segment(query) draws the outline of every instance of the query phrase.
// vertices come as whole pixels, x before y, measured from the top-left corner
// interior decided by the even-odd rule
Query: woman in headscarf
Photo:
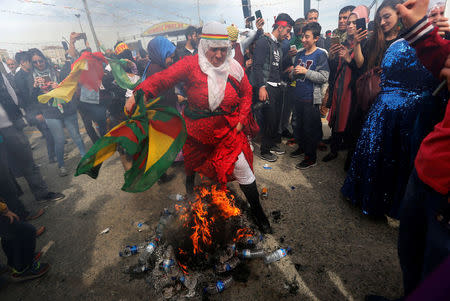
[[[203,33],[199,44],[198,55],[186,57],[165,70],[151,76],[135,89],[142,89],[148,97],[152,98],[172,88],[179,82],[184,82],[187,96],[188,105],[183,114],[186,124],[188,136],[183,151],[185,158],[185,167],[187,175],[186,184],[186,192],[193,192],[195,172],[198,172],[225,185],[227,181],[236,179],[250,204],[258,225],[262,232],[271,232],[270,224],[261,206],[255,178],[252,168],[253,156],[248,140],[242,130],[251,109],[252,89],[241,65],[231,57],[231,47],[225,25],[215,22],[210,22],[203,27]],[[127,99],[126,109],[131,112],[135,105],[135,98]]]
[[[45,118],[47,125],[53,137],[55,144],[55,151],[59,169],[59,175],[64,177],[68,175],[64,162],[64,146],[65,142],[64,127],[68,130],[69,134],[79,150],[82,157],[86,154],[85,147],[79,131],[78,120],[76,108],[76,103],[73,101],[67,102],[61,99],[53,98],[46,104],[41,104],[41,110],[43,113],[35,117],[40,120]],[[37,95],[44,94],[57,87],[60,81],[58,73],[52,68],[47,59],[40,50],[34,48],[29,50],[33,67],[34,88],[32,94],[37,103]]]

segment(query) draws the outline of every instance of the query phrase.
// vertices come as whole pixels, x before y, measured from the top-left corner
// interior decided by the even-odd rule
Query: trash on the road
[[[253,258],[261,258],[265,256],[265,254],[263,250],[253,250],[245,249],[240,252],[239,253],[238,255],[242,258],[248,259]]]
[[[282,249],[282,248],[275,251],[265,257],[265,263],[267,264],[272,263],[278,261],[283,258],[287,256],[288,252],[290,252],[291,249],[289,247],[285,249]]]
[[[291,190],[295,190],[297,188],[295,186],[291,186]]]
[[[140,232],[145,231],[149,231],[151,229],[149,225],[145,222],[136,222],[135,225],[139,233]]]
[[[262,188],[262,194],[261,192],[262,197],[267,198],[268,196],[268,189],[265,187]]]
[[[208,294],[212,295],[220,293],[227,288],[231,286],[233,282],[233,279],[230,275],[230,277],[221,281],[220,280],[218,281],[214,284],[212,284],[204,288],[204,292]]]
[[[237,267],[237,266],[240,262],[239,258],[237,257],[233,257],[232,259],[227,262],[223,264],[217,264],[215,267],[215,271],[218,273],[223,273],[228,272],[232,270]]]
[[[128,257],[143,252],[147,252],[154,246],[152,242],[150,243],[146,242],[138,245],[133,245],[129,246],[129,245],[124,248],[119,254],[120,257]]]
[[[267,164],[264,164],[263,168],[267,170],[271,170],[273,168],[271,167],[266,163]]]
[[[170,200],[177,201],[183,200],[183,195],[179,194],[170,194],[169,197]]]
[[[98,234],[102,235],[108,233],[110,230],[109,226],[108,228],[105,229]]]

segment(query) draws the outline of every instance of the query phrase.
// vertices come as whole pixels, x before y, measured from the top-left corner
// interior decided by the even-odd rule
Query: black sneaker
[[[299,157],[305,152],[300,148],[296,148],[298,149],[290,153],[290,157],[295,158]]]
[[[65,195],[61,193],[51,192],[47,192],[49,193],[45,196],[39,199],[38,201],[56,201],[61,200],[65,198]]]
[[[331,152],[325,156],[322,160],[324,162],[328,162],[337,158],[338,157],[338,153],[335,153]]]
[[[38,278],[46,274],[50,268],[50,265],[46,263],[42,263],[39,261],[32,263],[32,266],[26,269],[22,272],[14,271],[12,272],[11,277],[12,281],[17,282],[19,282],[33,279]]]
[[[271,146],[270,152],[273,154],[277,155],[281,155],[285,154],[285,150],[280,147],[281,146],[276,145],[272,147]]]
[[[269,162],[276,162],[278,158],[276,155],[269,152],[270,153],[261,153],[260,152],[259,157],[262,159]]]
[[[302,170],[307,169],[316,165],[316,161],[314,160],[315,161],[308,159],[304,159],[302,162],[298,163],[295,167],[298,169]]]

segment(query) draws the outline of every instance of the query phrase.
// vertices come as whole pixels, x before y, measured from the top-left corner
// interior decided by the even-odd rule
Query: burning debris
[[[123,258],[139,253],[139,260],[137,265],[126,268],[124,272],[137,276],[146,277],[146,282],[156,290],[162,292],[163,297],[167,299],[185,297],[189,298],[200,295],[210,295],[219,293],[232,285],[234,281],[247,281],[240,275],[236,275],[248,259],[257,258],[263,258],[267,264],[278,260],[287,255],[288,249],[280,249],[268,255],[262,248],[263,237],[237,206],[235,197],[230,191],[220,189],[216,186],[198,186],[193,195],[176,198],[177,202],[172,210],[165,209],[155,230],[155,235],[146,243],[134,246],[127,246],[120,254]]]

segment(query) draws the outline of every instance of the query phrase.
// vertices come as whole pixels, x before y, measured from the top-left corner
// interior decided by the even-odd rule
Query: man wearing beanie
[[[273,30],[270,36],[263,36],[257,41],[254,53],[254,60],[252,74],[252,83],[256,93],[258,100],[264,103],[262,109],[262,120],[260,121],[262,128],[262,137],[260,155],[261,159],[271,162],[277,161],[277,154],[281,155],[285,153],[277,144],[281,139],[280,134],[278,130],[281,116],[282,104],[281,76],[282,68],[282,61],[283,54],[280,46],[280,42],[287,38],[294,24],[293,20],[288,14],[282,13],[277,17],[273,26]]]

